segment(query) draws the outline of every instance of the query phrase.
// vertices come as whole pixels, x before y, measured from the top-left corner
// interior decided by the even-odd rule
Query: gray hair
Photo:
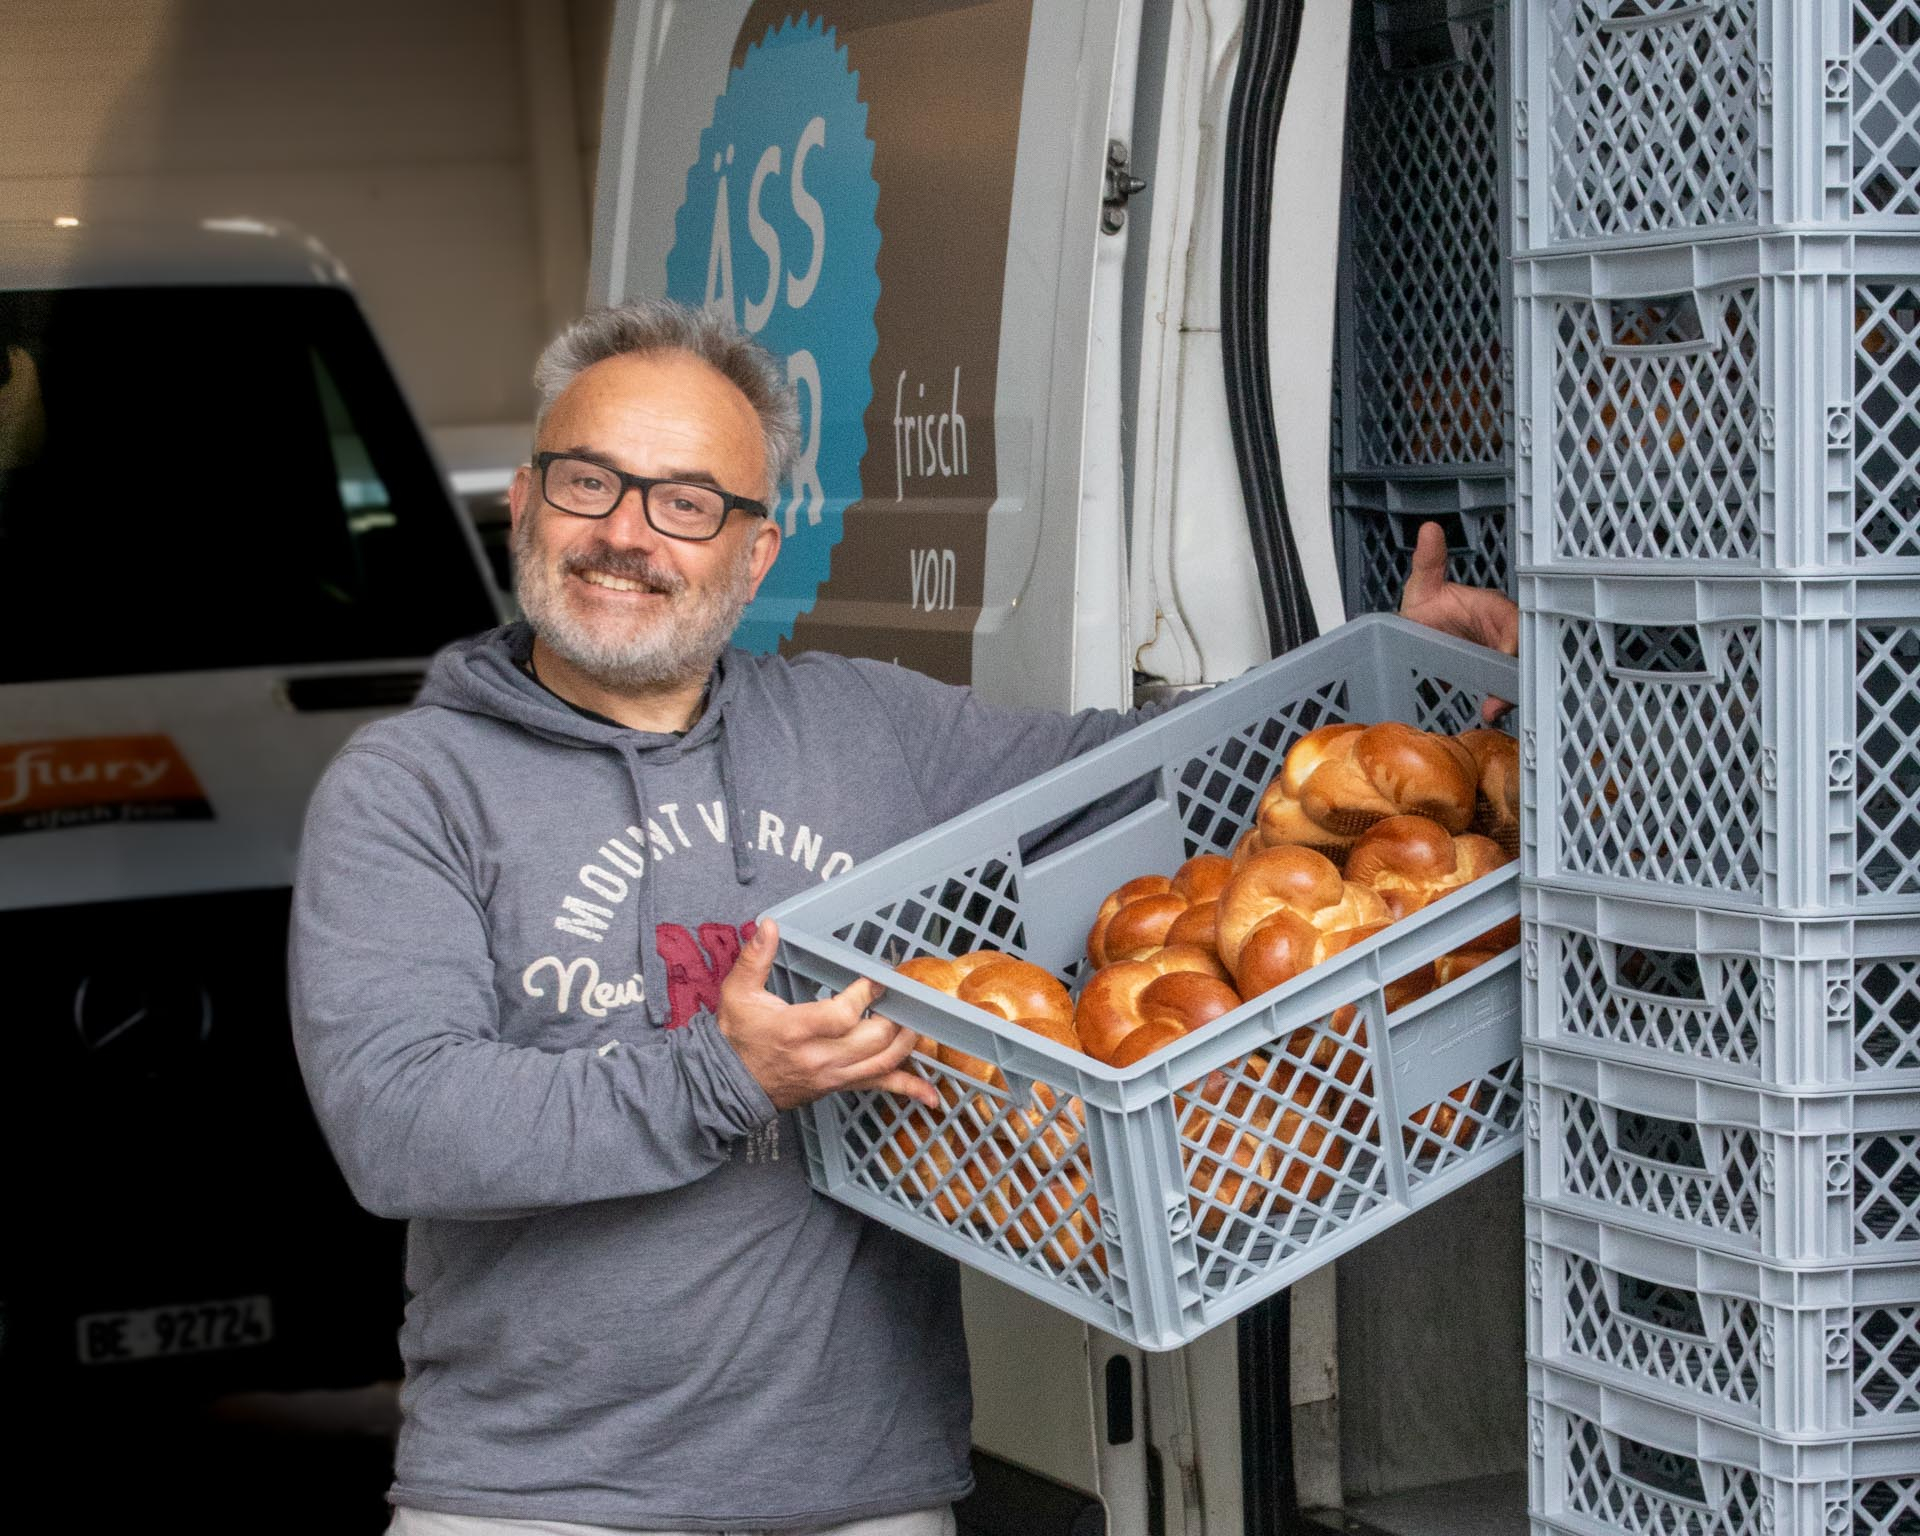
[[[556,336],[542,352],[532,376],[540,398],[536,431],[562,392],[586,369],[611,357],[678,350],[708,363],[740,390],[755,411],[763,430],[769,491],[781,484],[800,445],[800,425],[796,401],[780,361],[718,311],[693,308],[668,299],[641,299],[589,311]]]

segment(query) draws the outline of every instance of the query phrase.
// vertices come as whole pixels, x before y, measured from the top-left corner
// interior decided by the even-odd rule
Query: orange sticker
[[[164,735],[130,736],[0,744],[0,834],[55,829],[120,821],[212,819],[213,811],[195,775],[172,739]]]

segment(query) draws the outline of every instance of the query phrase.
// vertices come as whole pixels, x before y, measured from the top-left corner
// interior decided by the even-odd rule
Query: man
[[[759,1530],[928,1536],[952,1530],[950,1502],[968,1489],[969,1403],[956,1271],[945,1259],[810,1192],[787,1110],[844,1087],[879,1087],[935,1103],[931,1086],[902,1068],[914,1038],[868,1010],[879,990],[862,980],[830,1000],[787,1005],[765,989],[778,935],[755,916],[779,900],[1114,735],[1136,716],[1008,711],[896,667],[826,656],[758,657],[725,648],[733,626],[777,556],[781,532],[765,511],[796,442],[794,409],[775,361],[716,318],[653,302],[586,316],[543,355],[537,451],[511,491],[516,583],[528,621],[456,646],[437,658],[417,708],[359,732],[318,786],[306,830],[293,914],[293,1013],[302,1066],[324,1130],[357,1196],[373,1211],[410,1220],[395,1532],[411,1536],[502,1536],[508,1532]],[[1428,600],[1461,601],[1440,574]]]

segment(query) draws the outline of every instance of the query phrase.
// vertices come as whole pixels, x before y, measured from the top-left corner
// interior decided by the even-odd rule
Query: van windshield
[[[0,682],[417,657],[496,621],[484,578],[440,479],[353,299],[338,289],[246,286],[0,292],[0,613],[7,615],[10,644],[0,650]]]

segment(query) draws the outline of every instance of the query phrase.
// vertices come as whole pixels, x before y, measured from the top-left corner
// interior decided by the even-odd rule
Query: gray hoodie
[[[290,982],[296,1046],[319,1120],[357,1198],[374,1213],[409,1219],[402,1431],[393,1501],[423,1509],[631,1527],[712,1529],[833,1523],[936,1505],[967,1492],[970,1406],[956,1272],[949,1261],[809,1191],[791,1117],[779,1115],[715,1026],[718,987],[757,915],[782,899],[1115,735],[1136,716],[1008,711],[898,667],[821,655],[782,659],[729,651],[716,668],[706,711],[685,736],[644,734],[577,712],[523,672],[530,631],[510,625],[438,656],[417,708],[359,731],[325,774],[309,811],[294,900]]]

